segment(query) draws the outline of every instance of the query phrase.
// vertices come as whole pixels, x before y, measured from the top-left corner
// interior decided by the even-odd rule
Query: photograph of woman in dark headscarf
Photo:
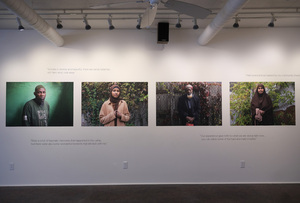
[[[120,98],[121,92],[121,88],[117,85],[115,84],[110,87],[110,95],[108,100],[104,102],[101,108],[99,116],[100,122],[105,126],[125,126],[125,122],[128,122],[130,118],[130,115],[127,104],[125,101]]]
[[[263,84],[258,84],[254,95],[251,101],[252,122],[253,125],[274,125],[273,112],[273,105],[270,96],[266,93],[265,88]]]

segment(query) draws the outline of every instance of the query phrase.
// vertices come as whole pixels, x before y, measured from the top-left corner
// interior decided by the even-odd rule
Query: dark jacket
[[[194,117],[194,121],[193,124],[195,125],[199,125],[200,117],[200,98],[195,95],[190,99],[188,99],[186,94],[179,97],[178,104],[178,111],[181,125],[186,125],[186,118],[187,116]]]

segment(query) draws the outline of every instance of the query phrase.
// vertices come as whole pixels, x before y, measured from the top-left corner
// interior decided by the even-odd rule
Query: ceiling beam
[[[32,9],[22,0],[0,0],[0,1],[6,8],[25,21],[32,27],[36,30],[43,36],[58,46],[63,46],[64,42],[64,41],[63,37],[40,16]]]
[[[213,20],[205,29],[198,39],[198,43],[201,45],[205,45],[220,31],[228,20],[231,20],[234,15],[246,4],[248,0],[228,0],[228,1],[223,8],[219,11],[217,15]]]

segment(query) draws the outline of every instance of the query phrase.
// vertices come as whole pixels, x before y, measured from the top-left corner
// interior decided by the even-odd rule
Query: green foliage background
[[[111,82],[82,82],[82,112],[84,119],[87,123],[84,125],[93,126],[98,126],[102,125],[99,120],[99,113],[102,105],[109,97],[110,92],[108,88],[114,84],[118,84],[121,89],[121,98],[127,102],[129,111],[131,115],[130,121],[125,124],[128,126],[132,126],[136,125],[137,116],[139,112],[143,112],[143,120],[142,125],[147,125],[148,117],[148,82],[117,82],[119,83]]]
[[[295,90],[295,82],[231,82],[230,85],[231,94],[230,97],[230,110],[231,120],[233,121],[233,125],[252,125],[251,114],[251,100],[255,92],[257,84],[263,84],[272,101],[274,110],[275,111],[283,105],[287,105],[289,106],[294,105],[295,101],[295,97],[294,92],[286,90],[289,87],[293,87]],[[282,112],[278,114],[274,113],[274,121],[275,125],[295,125],[294,120],[295,122],[295,112],[291,112],[287,114],[285,119],[282,119],[283,114]]]

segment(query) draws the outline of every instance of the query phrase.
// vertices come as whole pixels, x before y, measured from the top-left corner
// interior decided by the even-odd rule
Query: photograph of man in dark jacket
[[[193,94],[193,87],[190,85],[186,85],[185,90],[186,94],[185,94],[180,97],[179,96],[178,105],[178,109],[180,120],[181,125],[185,125],[190,126],[199,125],[200,107],[200,98]]]

